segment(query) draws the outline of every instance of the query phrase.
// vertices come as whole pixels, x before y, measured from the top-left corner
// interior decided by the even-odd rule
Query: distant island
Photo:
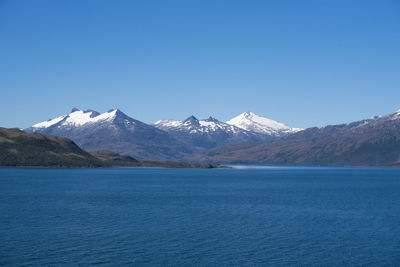
[[[120,155],[120,154],[108,151],[101,151],[89,152],[84,150],[78,146],[71,140],[66,138],[35,133],[27,133],[18,129],[9,129],[0,127],[0,167],[37,167],[60,168],[84,168],[107,167],[153,167],[176,168],[218,168],[217,164],[192,164],[181,162],[146,160],[139,160],[129,156]]]

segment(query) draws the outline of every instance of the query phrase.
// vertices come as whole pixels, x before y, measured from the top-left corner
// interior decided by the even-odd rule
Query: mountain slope
[[[213,149],[194,155],[188,157],[187,159],[193,161],[210,161],[230,163],[236,163],[289,164],[337,165],[395,165],[400,163],[400,110],[388,115],[346,124],[328,126],[321,128],[310,128],[266,144],[256,143],[241,144]]]
[[[54,136],[47,136],[40,134],[29,134],[17,129],[12,129],[0,128],[0,166],[29,166],[52,167],[98,167],[104,165],[101,161],[87,152],[78,147],[75,143],[68,139]]]
[[[103,150],[108,150],[122,154],[144,159],[165,160],[178,160],[192,151],[167,133],[152,126],[131,118],[117,109],[111,110],[102,114],[92,110],[84,110],[73,109],[71,113],[48,121],[36,124],[26,130],[27,132],[36,133],[40,133],[70,138],[80,146],[90,151]]]
[[[228,121],[226,123],[248,131],[267,135],[277,137],[282,136],[303,130],[299,128],[293,128],[287,125],[255,114],[251,112],[245,112],[235,117]]]
[[[224,145],[248,141],[266,141],[271,140],[271,137],[264,134],[254,133],[223,122],[221,122],[214,118],[210,117],[205,120],[199,120],[193,116],[191,116],[184,121],[176,120],[160,120],[155,123],[155,127],[165,131],[175,138],[180,140],[192,147],[196,151],[197,151]]]

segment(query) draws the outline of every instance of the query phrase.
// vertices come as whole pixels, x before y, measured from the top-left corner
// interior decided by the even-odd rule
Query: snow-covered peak
[[[55,125],[62,126],[72,126],[76,127],[81,126],[88,123],[92,123],[104,121],[110,121],[114,120],[117,114],[118,110],[114,109],[107,112],[101,114],[93,110],[86,110],[86,111],[75,108],[73,108],[70,114],[61,116],[50,120],[33,125],[32,128],[48,128]]]
[[[250,131],[265,134],[278,136],[284,134],[290,133],[303,130],[299,128],[292,128],[285,124],[263,117],[256,114],[252,112],[245,112],[225,123]]]

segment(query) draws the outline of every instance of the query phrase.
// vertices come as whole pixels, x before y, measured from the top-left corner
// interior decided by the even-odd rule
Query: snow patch
[[[81,126],[88,123],[93,123],[101,121],[111,121],[115,118],[117,110],[116,109],[97,115],[98,116],[93,116],[94,111],[84,111],[80,110],[70,113],[66,119],[61,125]]]
[[[55,124],[56,124],[61,121],[67,116],[65,115],[63,116],[61,116],[54,119],[50,119],[50,120],[38,123],[32,126],[34,128],[47,128]]]

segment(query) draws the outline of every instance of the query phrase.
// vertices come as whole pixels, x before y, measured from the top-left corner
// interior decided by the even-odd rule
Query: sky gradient
[[[93,109],[102,112],[117,107],[130,116],[147,123],[153,123],[160,119],[184,119],[192,114],[199,118],[212,116],[225,121],[245,111],[250,111],[295,127],[321,126],[353,121],[393,112],[400,108],[400,2],[395,0],[357,1],[327,1],[323,0],[307,1],[167,1],[50,1],[14,1],[0,0],[0,126],[26,128],[35,123],[69,113],[72,108]]]

